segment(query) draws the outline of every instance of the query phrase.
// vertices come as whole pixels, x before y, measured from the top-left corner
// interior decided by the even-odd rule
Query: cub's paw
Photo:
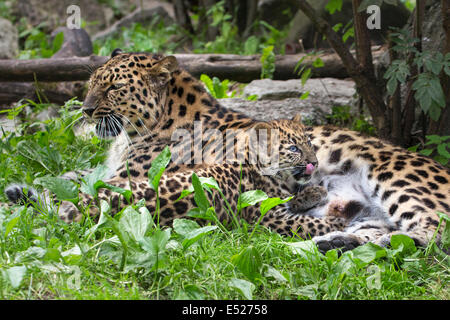
[[[37,202],[38,200],[38,195],[36,191],[32,188],[28,187],[24,185],[17,184],[13,184],[5,188],[5,194],[10,202],[24,204],[30,201],[33,202]]]
[[[293,199],[289,202],[291,208],[295,212],[299,212],[307,210],[312,208],[316,206],[322,202],[327,196],[327,191],[324,187],[318,186],[308,186],[295,195]]]
[[[355,235],[344,232],[339,231],[335,231],[322,236],[317,236],[311,239],[316,243],[319,250],[323,253],[333,249],[339,249],[343,252],[346,251],[351,250],[365,243],[361,238]]]

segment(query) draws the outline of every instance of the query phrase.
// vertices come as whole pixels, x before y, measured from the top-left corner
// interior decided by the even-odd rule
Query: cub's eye
[[[312,147],[312,144],[310,140],[308,140],[307,143],[309,147]]]
[[[300,151],[298,147],[294,145],[293,145],[289,147],[289,151],[294,152],[299,152]]]

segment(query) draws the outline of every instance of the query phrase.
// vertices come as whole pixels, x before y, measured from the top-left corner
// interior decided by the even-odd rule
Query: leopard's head
[[[172,56],[165,57],[146,53],[123,53],[119,48],[112,52],[111,58],[105,64],[94,71],[90,78],[88,91],[82,107],[84,117],[89,121],[96,122],[96,134],[102,138],[118,136],[124,129],[129,135],[144,134],[157,124],[163,112],[168,83],[171,79],[173,71],[177,69],[178,65],[176,58]]]
[[[266,164],[261,167],[265,171],[269,174],[281,179],[286,179],[293,176],[296,180],[309,180],[313,172],[318,167],[318,161],[314,149],[302,123],[300,115],[296,115],[292,120],[274,120],[266,123],[262,123],[256,127],[258,130],[267,129],[268,133],[268,154],[270,157],[266,160]]]

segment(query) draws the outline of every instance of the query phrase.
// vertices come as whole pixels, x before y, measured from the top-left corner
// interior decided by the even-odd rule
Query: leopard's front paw
[[[351,250],[359,246],[364,244],[364,241],[359,237],[355,235],[348,233],[339,231],[335,231],[321,236],[317,236],[311,239],[316,243],[319,250],[323,253],[333,249],[339,249],[343,252],[346,251]]]
[[[23,204],[29,201],[36,202],[38,198],[37,193],[34,189],[23,185],[15,184],[13,184],[5,188],[5,194],[10,202],[15,203],[19,203]]]
[[[290,202],[291,209],[295,212],[301,212],[312,208],[316,206],[322,202],[327,196],[327,191],[324,187],[320,186],[309,186],[304,189],[295,195],[293,199]]]

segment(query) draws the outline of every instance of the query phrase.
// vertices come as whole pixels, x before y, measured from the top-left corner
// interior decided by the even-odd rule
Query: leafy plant
[[[64,34],[60,31],[51,42],[47,34],[40,30],[39,31],[39,26],[30,30],[26,30],[19,34],[20,38],[26,37],[24,44],[24,49],[20,51],[19,55],[19,59],[45,58],[49,58],[53,56],[61,47],[63,43],[64,39]]]
[[[219,78],[215,77],[214,76],[212,80],[208,75],[205,74],[200,75],[200,79],[205,85],[208,91],[214,98],[219,99],[228,98],[232,98],[236,95],[236,91],[234,91],[230,94],[229,95],[227,91],[229,90],[230,82],[227,78],[221,82]]]
[[[449,164],[450,158],[450,136],[426,135],[427,142],[423,146],[429,146],[419,151],[419,153],[428,156],[433,156],[433,159],[437,161],[443,165]],[[415,152],[420,148],[420,143],[416,145],[411,147],[408,150]]]
[[[441,52],[424,51],[420,52],[413,45],[419,40],[409,37],[406,30],[400,30],[397,32],[392,33],[392,40],[396,45],[391,49],[402,54],[413,54],[413,66],[416,66],[421,71],[414,80],[412,88],[415,92],[414,97],[424,113],[430,116],[434,121],[438,120],[441,114],[441,109],[445,108],[445,96],[440,81],[439,76],[442,71],[450,76],[450,52],[444,56]],[[399,84],[405,84],[411,74],[410,65],[406,60],[400,59],[393,60],[383,77],[387,80],[387,91],[389,95],[393,95]]]
[[[294,69],[294,72],[298,72],[297,73],[301,78],[301,82],[303,87],[311,76],[312,72],[312,68],[320,68],[324,66],[324,63],[320,57],[317,57],[321,52],[310,52],[302,57],[297,63]],[[312,57],[316,57],[313,62],[312,63],[312,67],[308,67],[307,64],[304,63],[306,59],[310,58]],[[310,91],[305,91],[300,98],[301,99],[303,100],[308,98]]]
[[[261,74],[260,78],[263,79],[268,78],[272,79],[275,71],[275,55],[273,51],[274,47],[272,46],[268,46],[263,49],[262,54],[260,59],[261,65]]]

